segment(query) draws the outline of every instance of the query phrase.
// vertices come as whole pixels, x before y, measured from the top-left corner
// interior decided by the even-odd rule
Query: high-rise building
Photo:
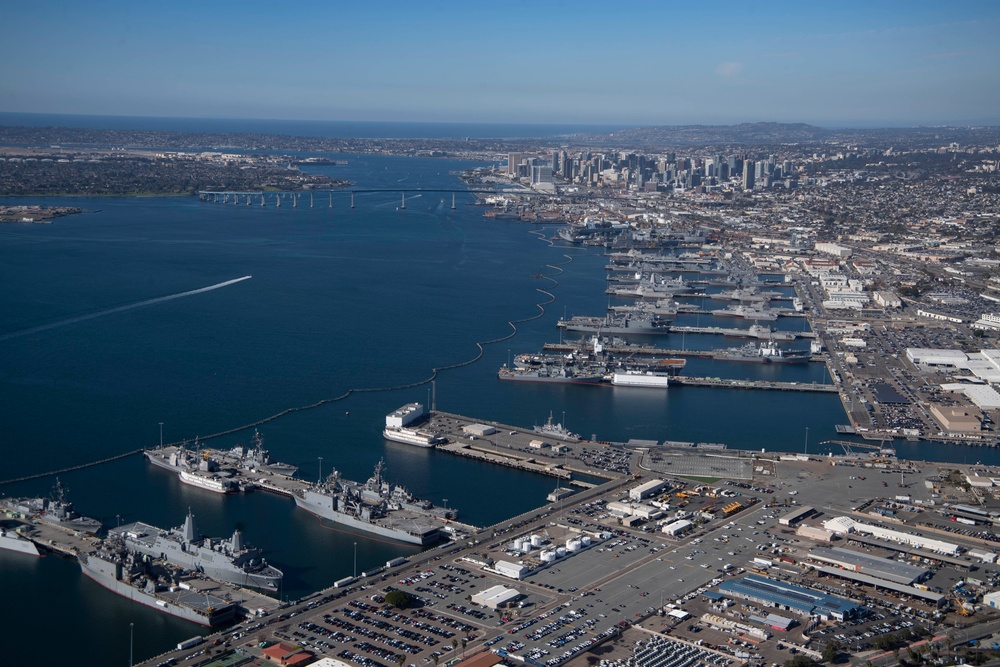
[[[518,167],[521,162],[521,153],[508,153],[507,175],[516,177],[518,172]]]
[[[750,160],[745,160],[743,167],[743,190],[753,190],[755,183],[755,168],[756,166],[754,162]]]

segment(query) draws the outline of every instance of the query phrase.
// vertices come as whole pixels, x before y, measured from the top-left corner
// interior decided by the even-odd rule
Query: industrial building
[[[842,621],[860,616],[863,611],[862,607],[849,600],[832,596],[807,588],[756,575],[748,575],[739,579],[725,581],[719,585],[719,590],[726,596],[750,600],[763,606],[783,609],[802,616],[817,616],[824,620],[832,619]]]
[[[937,606],[943,605],[946,600],[946,596],[935,592],[897,583],[891,581],[870,576],[859,572],[827,566],[813,566],[816,571],[825,575],[847,579],[857,583],[869,585],[886,590],[890,590],[914,598],[918,598]]]
[[[893,560],[882,558],[865,553],[839,547],[830,548],[820,547],[809,552],[809,557],[813,560],[843,569],[866,574],[873,577],[905,585],[911,585],[927,578],[931,574],[928,569]]]
[[[816,541],[829,543],[833,540],[834,534],[832,531],[817,527],[805,525],[800,525],[796,531],[796,535],[812,540]]]
[[[690,520],[680,519],[667,524],[662,527],[661,531],[665,534],[676,537],[691,529],[694,525]]]
[[[958,545],[922,536],[893,530],[880,526],[862,523],[845,516],[828,519],[822,526],[838,534],[846,535],[851,533],[866,534],[884,540],[903,544],[913,547],[952,556],[957,555],[959,549]]]
[[[801,506],[803,507],[794,508],[779,518],[779,524],[785,526],[789,526],[811,515],[815,511],[813,507],[809,506]]]
[[[515,589],[501,585],[497,585],[473,595],[471,598],[472,603],[494,610],[505,607],[522,598],[524,595]]]
[[[639,501],[651,496],[665,489],[668,485],[662,480],[656,479],[644,483],[629,490],[629,498],[634,501]]]

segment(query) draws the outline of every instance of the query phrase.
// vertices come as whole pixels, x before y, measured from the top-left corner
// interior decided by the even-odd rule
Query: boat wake
[[[22,330],[0,335],[0,342],[20,337],[34,334],[77,323],[155,304],[202,293],[222,288],[247,280],[253,277],[248,275],[213,285],[183,292],[141,301],[59,321]]]

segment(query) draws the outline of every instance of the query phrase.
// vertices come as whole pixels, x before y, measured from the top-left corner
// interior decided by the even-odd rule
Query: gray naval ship
[[[65,498],[69,490],[57,479],[50,498],[39,497],[35,498],[16,498],[6,499],[2,502],[8,510],[69,530],[92,534],[99,532],[102,527],[102,523],[95,519],[79,515],[75,510],[74,505]]]
[[[225,624],[235,620],[237,608],[235,603],[206,591],[197,591],[181,582],[182,575],[175,568],[128,550],[117,540],[106,540],[95,550],[78,556],[82,573],[108,590],[139,603],[189,621],[211,627]]]
[[[238,529],[229,540],[202,537],[196,532],[193,514],[189,511],[182,527],[168,531],[140,522],[131,523],[108,531],[109,537],[121,539],[125,547],[132,551],[165,561],[182,568],[203,573],[209,578],[238,585],[271,591],[277,591],[283,575],[281,571],[267,564],[260,549],[246,546]]]
[[[436,507],[428,501],[415,498],[403,487],[389,483],[383,478],[384,462],[379,461],[372,476],[364,485],[342,478],[336,470],[327,477],[325,481],[293,494],[296,505],[326,519],[360,530],[408,543],[423,546],[434,543],[443,537],[442,529],[457,518],[457,513],[452,509]]]

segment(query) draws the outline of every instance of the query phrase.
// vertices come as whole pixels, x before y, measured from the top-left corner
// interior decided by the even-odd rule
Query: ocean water
[[[623,128],[611,125],[483,123],[389,122],[365,121],[298,121],[292,120],[161,117],[105,116],[0,112],[0,125],[129,130],[223,133],[251,133],[313,137],[430,139],[453,138],[550,138],[585,132],[608,133]]]
[[[423,497],[458,508],[462,519],[485,526],[539,505],[555,484],[552,479],[382,440],[383,415],[407,401],[429,401],[430,384],[395,390],[431,378],[434,369],[475,361],[437,374],[435,394],[438,409],[525,427],[543,423],[550,412],[575,432],[608,440],[647,439],[716,442],[739,448],[801,451],[807,433],[814,453],[845,418],[836,395],[685,388],[663,391],[500,382],[495,373],[514,354],[537,351],[560,336],[554,322],[569,314],[602,314],[608,306],[601,250],[560,246],[550,241],[555,229],[488,219],[461,194],[455,210],[439,195],[410,196],[404,211],[393,193],[358,194],[353,211],[346,192],[307,208],[215,205],[192,198],[1,200],[0,202],[81,206],[87,212],[45,225],[3,225],[0,234],[0,445],[3,479],[74,465],[157,443],[161,421],[165,442],[206,436],[261,420],[289,408],[356,393],[314,409],[295,412],[259,427],[274,458],[296,464],[307,480],[336,467],[349,479],[364,480],[381,457],[388,463],[387,477]],[[173,476],[133,457],[63,476],[79,511],[112,524],[139,519],[162,527],[179,525],[190,507],[205,534],[226,537],[237,526],[287,574],[281,596],[295,599],[352,573],[355,547],[359,571],[415,549],[321,523],[286,499],[262,493],[226,498],[182,485]],[[12,665],[27,657],[59,627],[60,639],[83,665],[126,664],[131,623],[135,625],[135,658],[149,658],[202,629],[131,603],[82,578],[75,562],[52,556],[34,561],[0,551],[0,587],[8,604],[0,605],[0,622],[12,639]],[[459,181],[448,172],[471,166],[460,161],[351,155],[348,165],[314,167],[366,187],[454,187]],[[731,364],[691,359],[687,374],[828,382],[822,365]],[[913,458],[979,459],[993,452],[922,444],[901,447]],[[0,486],[0,493],[16,496],[47,494],[52,479]],[[207,441],[216,448],[249,442],[253,428]],[[698,345],[695,336],[669,337],[664,346]],[[253,278],[196,294],[185,293],[245,276]],[[480,350],[475,342],[514,336]]]

